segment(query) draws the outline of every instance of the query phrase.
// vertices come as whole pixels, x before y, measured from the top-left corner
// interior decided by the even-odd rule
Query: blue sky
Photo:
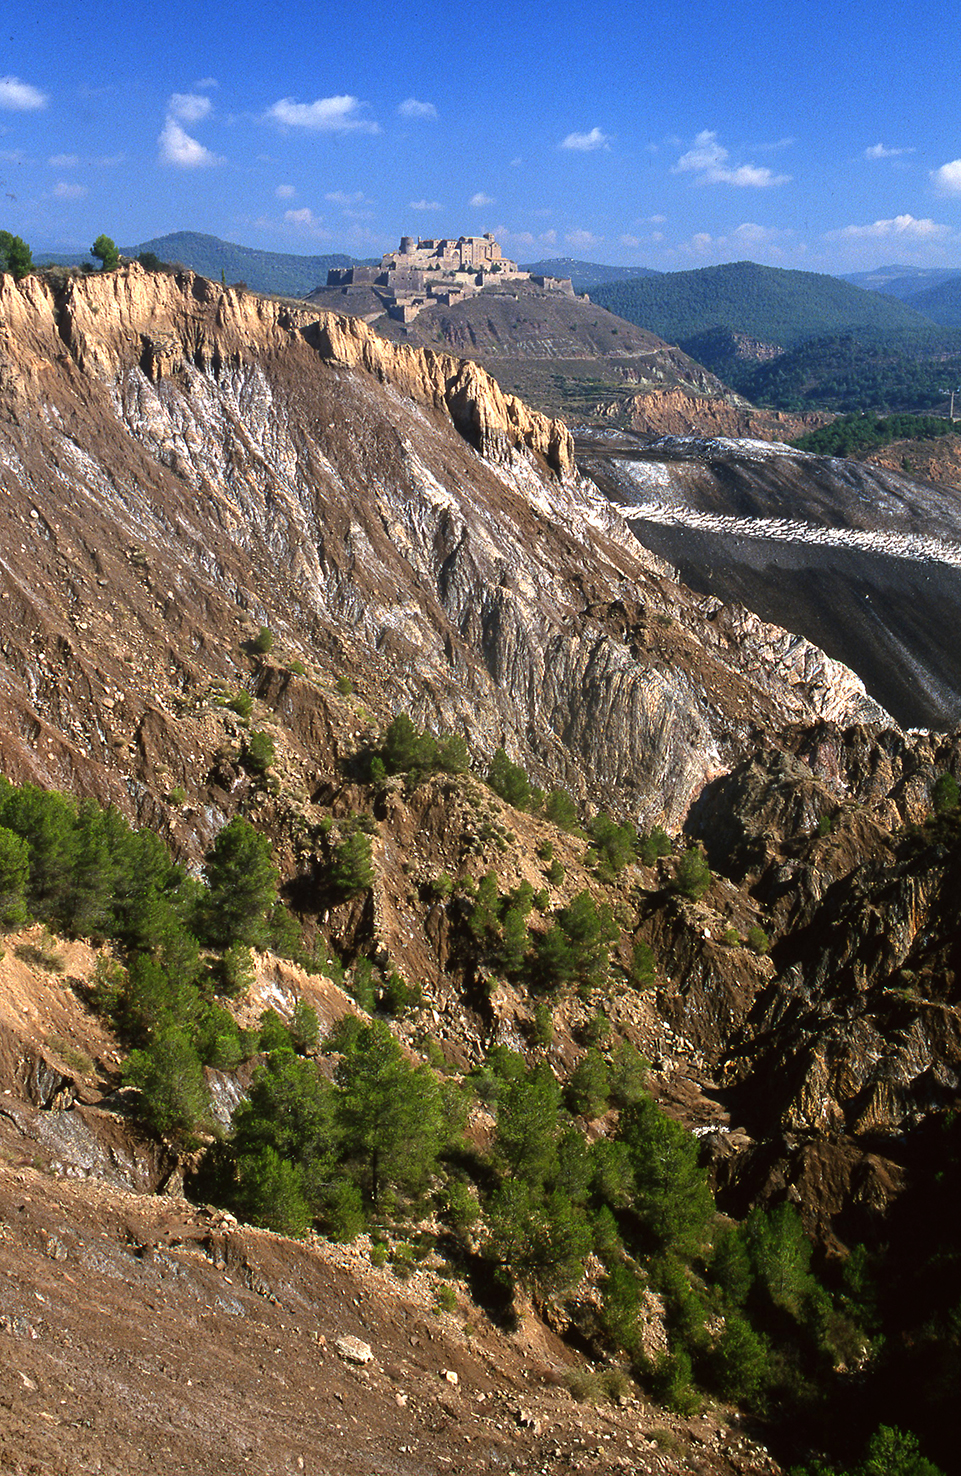
[[[879,0],[867,8],[798,0],[791,5],[651,0],[645,5],[501,2],[475,6],[328,4],[286,12],[255,3],[51,3],[30,7],[3,0],[0,69],[0,225],[42,250],[88,244],[103,231],[123,246],[181,229],[204,231],[242,244],[289,252],[381,255],[402,235],[496,234],[506,254],[522,261],[557,256],[670,270],[742,259],[818,271],[849,272],[891,263],[961,266],[961,21],[952,6]]]

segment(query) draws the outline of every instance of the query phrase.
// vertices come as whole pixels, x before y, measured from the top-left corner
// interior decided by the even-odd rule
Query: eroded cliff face
[[[677,822],[706,780],[728,767],[761,728],[821,718],[884,720],[853,677],[805,642],[685,591],[633,538],[602,495],[571,471],[566,428],[524,408],[474,364],[383,342],[357,321],[300,312],[184,274],[149,274],[133,264],[116,273],[72,280],[56,294],[41,278],[1,282],[0,463],[7,521],[0,615],[4,677],[0,703],[4,762],[11,775],[94,792],[177,829],[159,800],[166,787],[183,787],[213,827],[230,807],[213,758],[227,735],[207,701],[212,680],[238,686],[253,679],[242,645],[264,623],[278,638],[278,652],[306,668],[285,677],[277,730],[298,785],[402,706],[433,728],[463,731],[480,758],[501,743],[538,778],[643,818]],[[331,688],[348,671],[364,704],[343,704]]]
[[[834,420],[833,414],[816,412],[796,413],[758,409],[732,391],[724,396],[711,387],[704,393],[678,386],[636,392],[614,402],[606,402],[597,406],[593,418],[645,435],[658,436],[742,437],[775,442],[789,442]]]

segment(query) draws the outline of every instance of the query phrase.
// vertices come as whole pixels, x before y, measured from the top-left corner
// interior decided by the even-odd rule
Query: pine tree
[[[238,944],[256,947],[263,945],[266,933],[265,918],[276,897],[278,874],[273,863],[270,842],[239,816],[223,827],[205,858],[204,875],[209,889],[204,910],[204,930],[213,945],[225,948]]]

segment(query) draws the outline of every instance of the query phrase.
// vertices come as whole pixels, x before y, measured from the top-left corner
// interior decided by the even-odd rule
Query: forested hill
[[[939,283],[932,285],[913,295],[907,301],[915,310],[923,313],[939,324],[953,328],[961,327],[961,274]]]
[[[293,296],[303,296],[318,285],[326,282],[328,270],[333,267],[345,267],[355,264],[355,258],[342,254],[303,256],[254,249],[221,240],[215,236],[186,231],[165,235],[122,250],[122,254],[133,257],[147,251],[153,252],[162,260],[181,264],[215,281],[225,278],[228,283],[243,281],[251,290]]]
[[[931,326],[930,320],[912,308],[882,294],[865,291],[830,276],[740,262],[601,285],[591,291],[591,300],[620,316],[651,331],[671,343],[683,344],[686,340],[715,328],[725,328],[786,349],[825,334],[871,329],[888,334],[900,334]]]
[[[228,284],[242,283],[255,292],[301,297],[326,281],[329,268],[357,265],[357,259],[342,253],[306,256],[254,249],[222,240],[212,235],[190,231],[181,231],[120,247],[121,255],[133,259],[145,253],[152,253],[161,261],[186,267],[214,281],[226,280]],[[73,253],[37,251],[38,261],[69,266],[94,262],[88,251],[79,250]]]
[[[522,269],[534,274],[570,279],[576,293],[592,292],[595,287],[614,282],[652,277],[659,277],[664,275],[650,268],[608,266],[564,257],[523,264]]]

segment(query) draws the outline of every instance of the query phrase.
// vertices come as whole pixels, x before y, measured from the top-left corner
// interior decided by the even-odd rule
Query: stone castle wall
[[[544,290],[574,294],[570,282],[556,278],[534,277],[520,270],[516,262],[503,257],[499,242],[489,233],[481,237],[425,238],[402,237],[398,251],[385,253],[379,267],[358,267],[329,270],[327,285],[348,287],[363,284],[373,287],[384,302],[390,316],[404,322],[410,322],[424,306],[434,303],[450,305],[494,283],[532,280]]]

